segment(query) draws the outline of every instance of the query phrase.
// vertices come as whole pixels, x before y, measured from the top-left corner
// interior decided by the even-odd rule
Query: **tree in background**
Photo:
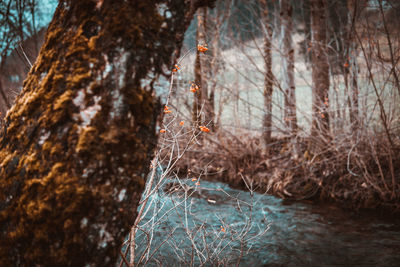
[[[212,1],[161,1],[85,0],[81,1],[60,1],[39,56],[24,84],[22,93],[6,117],[0,144],[0,262],[5,266],[19,265],[74,266],[114,266],[119,248],[137,214],[137,209],[156,142],[156,122],[161,107],[153,96],[153,82],[172,66],[179,54],[185,30],[198,7],[212,4]]]
[[[359,117],[359,103],[358,72],[359,70],[357,56],[358,56],[357,49],[357,42],[354,34],[355,30],[354,28],[356,24],[357,18],[359,15],[359,1],[353,0],[347,0],[347,7],[348,25],[346,30],[347,34],[345,40],[346,44],[345,59],[343,66],[345,69],[344,74],[345,84],[347,91],[350,91],[348,95],[349,101],[349,112],[350,122],[352,126],[352,130],[355,131],[358,127],[360,118]],[[349,83],[351,84],[350,89],[349,88]]]
[[[312,106],[313,114],[311,130],[312,136],[316,136],[320,133],[323,136],[327,136],[329,132],[329,115],[328,111],[329,105],[329,92],[330,76],[327,55],[326,23],[326,0],[310,0],[311,14],[312,48],[311,46],[312,56]]]
[[[0,75],[0,105],[1,103],[0,111],[4,114],[11,106],[12,100],[6,87],[8,85],[3,80],[6,78],[4,74],[8,56],[12,53],[10,52],[19,46],[17,45],[22,42],[26,37],[36,33],[37,31],[35,24],[35,10],[36,2],[33,0],[29,1],[15,0],[9,0],[0,2],[0,29],[1,27],[0,36],[0,72],[4,75]],[[23,56],[21,50],[19,56]],[[24,58],[24,63],[26,63],[26,59]]]
[[[206,59],[204,54],[197,48],[194,70],[195,83],[196,84],[192,85],[200,88],[197,90],[192,88],[194,93],[193,112],[193,123],[195,126],[204,124],[208,122],[209,117],[207,116],[209,111],[208,94],[208,90],[206,66]],[[197,15],[197,30],[196,39],[197,45],[206,46],[207,42],[206,37],[207,8],[199,8]],[[206,115],[202,119],[201,112],[202,108]]]
[[[0,107],[1,117],[2,119],[13,103],[16,96],[21,90],[23,81],[26,77],[39,52],[40,47],[43,42],[45,30],[47,27],[56,5],[56,0],[49,0],[45,2],[34,0],[5,0],[0,2],[0,37]]]
[[[194,71],[194,78],[195,76],[194,86],[198,86],[199,90],[193,90],[195,95],[194,98],[192,119],[194,125],[207,125],[214,130],[215,109],[214,104],[215,78],[213,81],[212,76],[216,76],[218,71],[214,57],[217,57],[218,51],[218,47],[219,35],[213,36],[212,41],[214,52],[209,53],[206,55],[204,50],[208,51],[207,29],[209,28],[208,21],[210,20],[207,7],[199,8],[197,15],[197,24],[196,45],[201,48],[196,50],[196,55]],[[215,70],[215,73],[211,71],[211,69]],[[211,86],[209,86],[209,81],[211,81]],[[217,27],[218,21],[215,21]],[[214,22],[212,18],[210,22]],[[219,28],[215,30],[218,32]]]
[[[295,134],[297,130],[296,102],[295,93],[294,61],[294,57],[295,51],[293,45],[292,34],[293,36],[293,21],[292,16],[293,9],[290,0],[281,0],[280,3],[281,25],[281,35],[283,48],[282,51],[283,56],[282,59],[283,85],[284,95],[284,117],[285,123],[290,133],[291,134]]]
[[[222,56],[222,40],[224,32],[223,27],[229,17],[233,2],[232,0],[227,0],[223,1],[219,1],[214,9],[209,12],[208,21],[210,21],[212,34],[209,36],[211,39],[211,55],[209,75],[209,105],[211,112],[210,111],[211,124],[211,128],[214,132],[216,130],[220,122],[222,110],[222,106],[220,104],[217,115],[215,111],[216,107],[215,98],[215,93],[219,85],[219,75],[222,71],[224,62]]]
[[[264,150],[267,150],[268,146],[271,142],[272,122],[272,102],[273,84],[274,76],[272,70],[272,54],[271,45],[273,33],[273,28],[271,24],[270,14],[266,0],[261,0],[260,3],[261,15],[263,28],[264,48],[265,73],[264,80],[264,89],[263,93],[264,99],[264,105],[263,130],[262,134],[263,136]]]

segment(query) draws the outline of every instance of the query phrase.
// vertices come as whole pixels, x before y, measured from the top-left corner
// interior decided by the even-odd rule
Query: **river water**
[[[275,197],[233,189],[221,183],[202,181],[196,186],[197,181],[180,180],[181,186],[166,185],[168,189],[164,189],[153,195],[147,205],[148,211],[141,223],[141,230],[137,231],[136,263],[142,258],[142,264],[146,266],[312,266],[400,266],[400,218],[382,218],[370,215],[360,215],[342,210],[334,206],[323,206],[302,202],[289,203]]]

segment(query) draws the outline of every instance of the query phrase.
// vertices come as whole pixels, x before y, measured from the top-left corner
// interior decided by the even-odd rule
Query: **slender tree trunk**
[[[3,114],[0,114],[0,118],[3,118],[5,114],[10,107],[11,106],[9,102],[9,100],[6,93],[3,88],[2,83],[1,76],[0,78],[0,96],[1,98],[0,103],[3,102],[2,104],[3,104],[0,108],[0,112]],[[0,70],[2,69],[0,66]]]
[[[220,93],[219,98],[218,113],[216,113],[215,93],[218,87],[219,74],[223,69],[221,51],[220,44],[221,32],[224,22],[230,17],[233,1],[231,0],[218,2],[223,6],[215,8],[212,16],[213,22],[214,27],[212,37],[211,51],[212,55],[210,66],[210,70],[211,70],[209,79],[210,81],[210,97],[209,95],[210,106],[212,110],[212,115],[211,113],[213,124],[211,129],[215,131],[220,123],[221,116],[223,107],[222,102],[223,102],[223,98]]]
[[[357,44],[354,35],[354,29],[356,21],[358,14],[358,6],[357,1],[353,0],[347,0],[348,19],[349,23],[347,41],[347,56],[345,66],[349,68],[348,73],[346,69],[345,72],[349,74],[351,82],[351,88],[349,97],[350,111],[350,121],[353,130],[357,129],[359,124],[359,104],[358,97],[359,93],[358,84],[358,65],[356,52],[357,48]]]
[[[11,105],[7,96],[7,92],[4,89],[2,80],[3,76],[3,75],[0,74],[0,102],[2,106],[0,108],[1,115],[0,116],[1,120],[5,115],[5,114],[11,106]],[[0,71],[3,72],[4,70],[5,62],[7,58],[6,54],[2,55],[1,54],[0,63]],[[7,47],[5,49],[9,50],[8,49],[9,44],[6,44]]]
[[[350,121],[352,125],[352,129],[354,130],[358,128],[360,120],[359,111],[359,98],[358,77],[358,64],[356,55],[353,55],[349,58],[351,58],[350,62],[351,70],[350,68],[351,76],[351,99],[352,107],[350,115]],[[352,51],[356,51],[356,47],[355,49],[354,45]]]
[[[220,50],[219,46],[220,32],[220,25],[216,25],[216,27],[214,30],[214,34],[212,42],[212,57],[210,65],[211,70],[210,85],[209,89],[210,91],[209,99],[210,115],[212,125],[210,125],[213,131],[215,131],[218,126],[218,122],[216,121],[215,106],[215,92],[217,87],[218,79],[218,74],[220,70]],[[217,22],[219,14],[215,15],[217,16],[215,20]]]
[[[201,113],[202,109],[204,103],[204,99],[207,98],[207,83],[205,80],[204,74],[202,68],[203,68],[202,64],[204,61],[202,58],[202,52],[196,49],[196,56],[194,68],[195,83],[201,88],[195,93],[193,109],[193,125],[199,125],[203,124],[203,117]],[[197,28],[196,39],[197,45],[201,44],[201,46],[205,44],[205,11],[200,8],[197,12]]]
[[[156,78],[173,65],[172,54],[179,55],[184,33],[196,9],[208,1],[129,1],[123,0],[73,1],[61,1],[46,34],[45,42],[36,62],[25,81],[23,90],[6,118],[0,142],[0,260],[1,266],[114,266],[122,240],[126,237],[137,214],[137,208],[144,185],[148,168],[156,143],[156,120],[161,107],[153,96],[152,83],[144,82],[150,77]]]
[[[211,60],[210,65],[211,72],[209,76],[210,83],[209,92],[210,90],[209,99],[210,116],[212,125],[210,125],[214,132],[218,126],[217,124],[215,110],[215,93],[217,86],[218,80],[218,76],[220,69],[220,49],[219,45],[220,41],[220,32],[222,24],[225,19],[226,14],[228,14],[230,9],[224,11],[224,16],[220,13],[220,9],[217,8],[217,12],[214,16],[213,20],[215,25],[211,47],[212,47],[212,56]],[[226,6],[229,8],[229,2]]]
[[[311,37],[311,28],[310,9],[310,1],[312,0],[303,0],[302,3],[302,9],[304,22],[305,30],[305,45],[304,43],[305,56],[304,56],[306,63],[310,63],[311,61],[311,53],[308,53],[308,51],[312,42]]]
[[[233,82],[234,92],[233,91],[234,97],[233,109],[234,125],[236,127],[241,127],[241,119],[242,117],[240,113],[240,101],[241,103],[240,96],[239,81],[239,77],[240,76],[236,75]]]
[[[287,127],[291,134],[295,134],[297,130],[296,102],[295,93],[294,66],[294,50],[292,38],[293,27],[292,12],[292,6],[289,0],[280,0],[281,18],[281,32],[283,48],[283,60],[282,58],[283,66],[283,76],[284,104],[284,115],[285,123]]]
[[[209,88],[210,94],[209,92],[208,103],[208,120],[207,124],[211,130],[212,128],[213,132],[216,128],[215,115],[215,87],[211,87],[213,88]]]
[[[312,102],[313,116],[311,132],[312,136],[316,136],[320,133],[323,136],[327,136],[329,131],[329,115],[328,111],[329,105],[329,86],[330,82],[329,73],[329,68],[326,50],[326,6],[326,0],[311,0],[310,4],[311,6],[311,20],[312,42],[312,83],[313,97]]]
[[[200,52],[198,51],[197,50],[194,68],[194,74],[195,80],[194,82],[200,89],[194,92],[192,116],[192,123],[196,130],[198,130],[198,126],[203,124],[201,113],[202,107],[203,91],[201,87],[202,81],[201,63],[200,56]],[[197,37],[199,35],[198,31],[197,33]]]
[[[208,82],[208,69],[210,64],[208,64],[206,56],[204,53],[197,50],[195,64],[195,83],[201,88],[196,92],[195,99],[193,109],[193,121],[195,125],[201,124],[205,124],[213,128],[213,118],[214,120],[213,111],[213,93],[209,97]],[[207,8],[203,7],[198,9],[197,18],[198,23],[197,26],[197,36],[196,34],[197,44],[205,46],[207,44],[206,37]],[[199,114],[201,110],[203,114]]]
[[[271,21],[269,15],[267,3],[267,0],[261,0],[260,3],[261,3],[262,13],[261,15],[264,27],[264,56],[265,66],[264,85],[264,89],[263,93],[264,97],[264,106],[263,129],[263,136],[264,150],[267,151],[268,150],[268,146],[271,142],[272,122],[272,104],[273,82],[274,77],[272,70],[272,50],[271,44],[273,32],[271,25]]]

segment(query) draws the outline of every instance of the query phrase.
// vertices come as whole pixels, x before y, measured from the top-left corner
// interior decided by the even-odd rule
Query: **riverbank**
[[[388,149],[389,144],[385,141],[384,137],[375,136],[372,141],[360,137],[355,146],[351,136],[346,139],[333,138],[326,143],[317,144],[316,140],[308,138],[297,138],[294,152],[293,140],[287,138],[275,139],[268,148],[267,152],[263,150],[259,137],[247,135],[239,136],[218,132],[213,135],[209,135],[200,142],[192,146],[177,164],[175,170],[181,177],[198,178],[226,183],[235,188],[247,190],[251,188],[258,192],[271,194],[283,199],[296,200],[310,200],[316,203],[335,203],[345,209],[356,211],[367,210],[384,211],[388,213],[400,213],[400,156],[400,139]]]

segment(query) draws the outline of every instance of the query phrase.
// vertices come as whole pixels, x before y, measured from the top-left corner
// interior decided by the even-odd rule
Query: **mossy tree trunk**
[[[329,105],[329,86],[330,84],[329,67],[327,55],[326,21],[326,0],[310,0],[311,12],[312,51],[312,103],[313,117],[312,121],[311,134],[314,136],[322,135],[319,137],[325,137],[329,135],[329,115],[328,111]]]
[[[156,143],[156,123],[160,108],[151,85],[161,75],[168,75],[179,53],[185,30],[198,6],[211,4],[213,1],[157,0],[142,1],[110,0],[65,0],[60,2],[46,35],[45,41],[38,58],[24,83],[23,91],[6,117],[0,144],[0,262],[2,266],[28,266],[32,265],[53,266],[114,266],[122,240],[127,235],[136,215],[137,206],[143,189],[148,168]]]

